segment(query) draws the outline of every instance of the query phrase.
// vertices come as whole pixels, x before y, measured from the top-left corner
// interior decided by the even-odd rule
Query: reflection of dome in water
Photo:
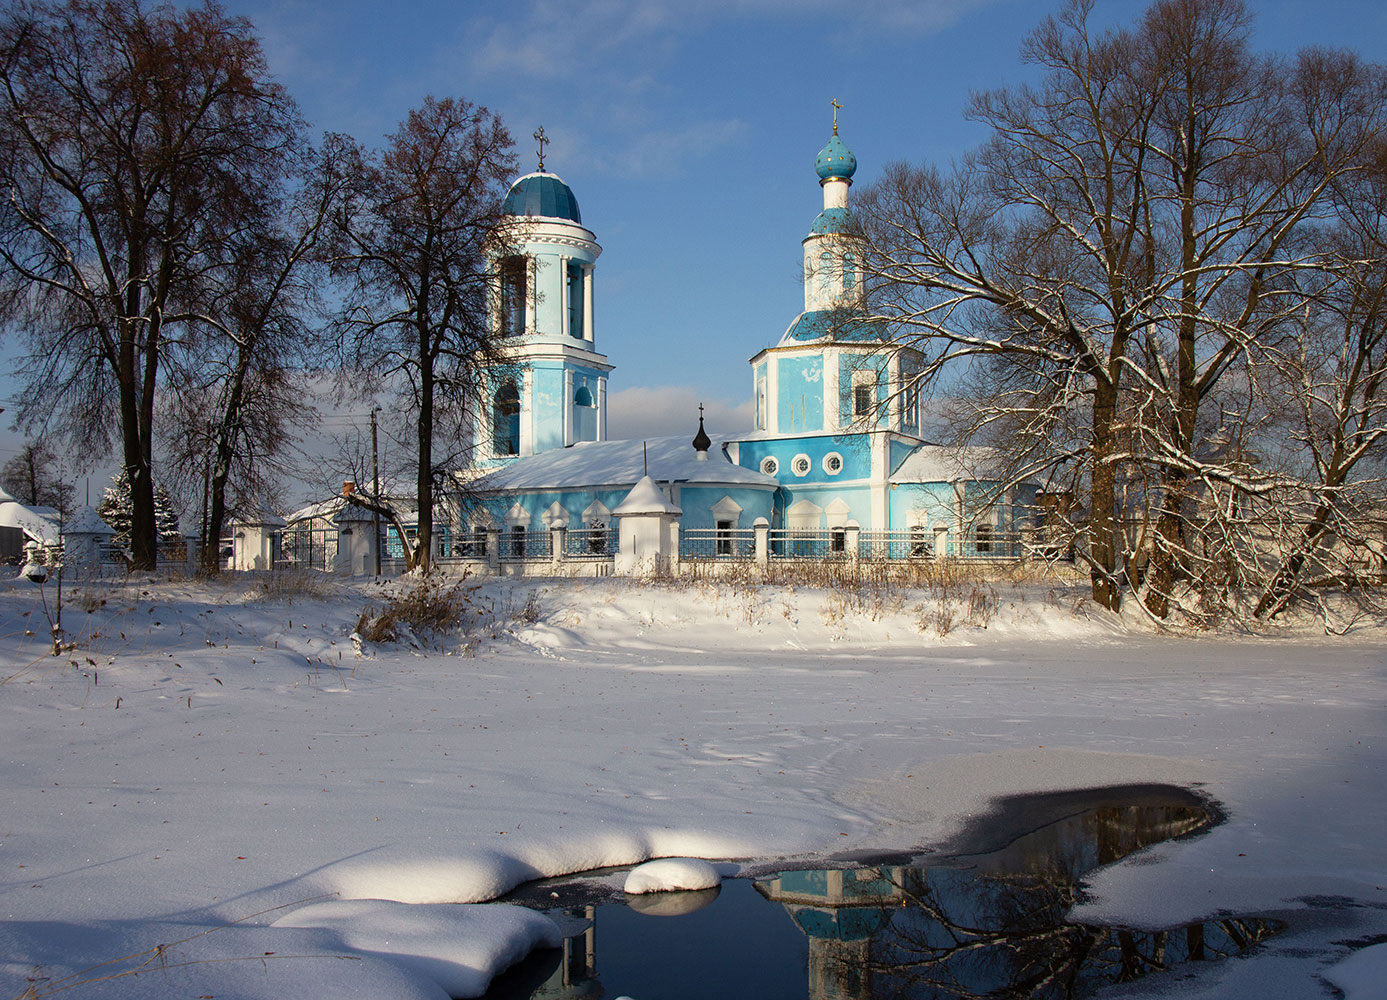
[[[647,916],[659,916],[664,917],[681,916],[696,912],[712,904],[718,897],[721,886],[700,890],[652,893],[627,897],[626,904],[630,909]]]

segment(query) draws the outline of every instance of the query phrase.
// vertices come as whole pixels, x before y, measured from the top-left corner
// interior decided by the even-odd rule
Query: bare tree
[[[1305,303],[1296,274],[1324,266],[1309,236],[1330,212],[1334,186],[1358,170],[1385,125],[1382,73],[1345,53],[1306,52],[1289,65],[1249,52],[1250,18],[1241,0],[1157,0],[1134,29],[1097,35],[1088,27],[1091,0],[1072,0],[1028,38],[1022,56],[1046,71],[1038,84],[978,94],[968,112],[993,130],[991,140],[950,172],[894,164],[857,202],[866,233],[873,310],[931,358],[924,377],[948,392],[963,364],[990,386],[963,429],[1005,446],[1020,473],[1085,490],[1082,555],[1090,566],[1094,600],[1115,610],[1124,592],[1143,589],[1147,608],[1159,618],[1169,614],[1178,579],[1189,577],[1197,560],[1191,523],[1211,484],[1232,489],[1273,489],[1269,482],[1250,484],[1243,465],[1213,459],[1227,451],[1200,437],[1219,428],[1201,417],[1201,405],[1238,390],[1248,371],[1250,345],[1277,335]]]
[[[18,0],[0,19],[0,185],[8,192],[0,211],[0,315],[9,327],[27,332],[29,353],[21,369],[30,387],[22,420],[35,427],[53,418],[72,440],[101,453],[116,439],[132,491],[132,564],[149,569],[157,560],[152,449],[164,368],[187,348],[188,321],[197,314],[210,270],[225,261],[225,243],[244,226],[276,183],[282,155],[293,146],[301,123],[285,91],[269,79],[258,43],[247,20],[228,17],[214,4],[186,10],[143,6],[140,0]]]
[[[1277,491],[1260,510],[1264,523],[1282,528],[1280,557],[1255,606],[1256,617],[1275,617],[1317,576],[1328,574],[1352,580],[1358,561],[1378,573],[1387,562],[1379,532],[1368,530],[1384,495],[1380,466],[1387,437],[1387,146],[1383,144],[1367,170],[1343,180],[1335,191],[1340,223],[1328,236],[1331,257],[1323,285],[1311,298],[1288,336],[1258,346],[1256,370],[1266,384],[1266,398],[1279,401],[1291,415],[1286,434],[1300,460],[1285,469]]]
[[[343,156],[352,150],[342,138],[330,136],[320,155],[303,158],[294,192],[279,192],[228,242],[226,263],[216,271],[197,325],[206,332],[190,369],[180,373],[174,423],[180,430],[175,459],[199,475],[204,508],[201,564],[203,572],[215,573],[221,562],[216,553],[228,510],[228,490],[234,474],[240,504],[261,507],[273,489],[265,474],[288,471],[277,459],[297,427],[311,426],[314,417],[312,376],[321,366],[316,353],[322,339],[310,319],[320,305],[317,288],[324,275],[319,242],[332,212],[337,211],[347,180],[341,169]]]
[[[339,327],[355,371],[367,375],[367,388],[383,385],[395,390],[403,408],[413,417],[418,513],[417,542],[407,550],[410,566],[430,567],[436,485],[450,470],[436,461],[435,444],[441,412],[467,412],[479,397],[482,372],[499,362],[500,333],[488,323],[488,302],[493,288],[487,259],[503,228],[502,200],[514,168],[511,137],[497,116],[464,100],[428,98],[405,119],[379,155],[361,155],[358,184],[348,210],[339,217],[333,268],[352,283]]]
[[[23,448],[0,469],[0,477],[6,490],[23,504],[54,508],[65,514],[71,513],[75,499],[75,485],[64,481],[60,457],[46,441],[40,439],[26,442]]]

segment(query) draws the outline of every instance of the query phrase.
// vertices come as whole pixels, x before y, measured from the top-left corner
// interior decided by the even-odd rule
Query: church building
[[[606,531],[615,510],[646,474],[656,483],[686,532],[695,529],[747,530],[763,517],[774,531],[831,533],[852,527],[863,533],[906,537],[909,555],[1007,555],[1035,500],[1034,486],[1007,487],[980,477],[981,450],[961,454],[925,440],[917,381],[924,360],[916,349],[893,341],[887,326],[864,319],[862,257],[848,198],[857,160],[837,133],[836,110],[833,134],[814,162],[823,204],[803,240],[804,307],[775,342],[750,357],[756,427],[712,439],[699,416],[697,435],[612,442],[606,435],[608,378],[614,367],[598,349],[594,304],[596,264],[602,249],[585,226],[569,185],[543,168],[543,132],[538,170],[515,181],[504,206],[519,223],[507,254],[496,261],[498,288],[492,320],[509,341],[510,363],[489,375],[475,467],[458,476],[473,501],[466,519],[472,531],[532,532],[555,526]]]

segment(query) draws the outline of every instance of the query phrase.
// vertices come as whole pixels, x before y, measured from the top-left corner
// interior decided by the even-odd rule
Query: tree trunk
[[[1089,551],[1091,563],[1091,596],[1096,604],[1113,611],[1120,610],[1122,595],[1118,580],[1117,564],[1118,560],[1116,505],[1116,479],[1113,459],[1116,394],[1110,382],[1099,381],[1094,390],[1092,441],[1091,451],[1092,461],[1089,524]]]
[[[420,402],[417,423],[418,464],[417,469],[417,521],[415,547],[412,563],[426,574],[431,570],[433,501],[432,496],[432,448],[434,392],[434,378],[432,340],[426,325],[421,323],[419,331],[420,343]]]

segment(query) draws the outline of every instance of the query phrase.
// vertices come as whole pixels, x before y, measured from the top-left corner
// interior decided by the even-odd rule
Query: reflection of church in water
[[[1252,918],[1230,917],[1163,930],[1143,931],[1072,924],[1066,920],[1084,874],[1154,843],[1185,835],[1208,824],[1208,813],[1187,803],[1156,803],[1137,805],[1104,805],[1063,817],[957,867],[892,865],[850,869],[786,871],[752,883],[756,893],[733,894],[742,899],[761,897],[775,905],[733,906],[715,890],[641,897],[634,907],[663,917],[722,907],[723,948],[749,932],[746,921],[778,926],[786,913],[795,925],[777,932],[807,943],[806,1000],[859,1000],[948,997],[958,999],[1010,996],[1063,1000],[1189,961],[1205,961],[1241,953],[1274,931],[1274,924]],[[574,924],[561,954],[550,954],[547,967],[518,996],[556,1000],[606,997],[601,975],[603,907],[565,911]],[[683,980],[677,961],[670,967],[669,997],[711,996],[706,985]],[[636,931],[637,941],[608,942],[607,948],[637,948],[648,962],[671,961],[649,953],[648,931]],[[683,939],[693,951],[718,948],[718,940]],[[756,955],[770,961],[770,951]]]

